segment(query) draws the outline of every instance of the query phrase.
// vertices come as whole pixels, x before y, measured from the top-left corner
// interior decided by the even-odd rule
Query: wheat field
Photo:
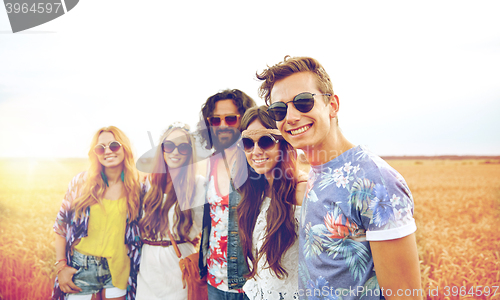
[[[417,224],[417,242],[421,265],[422,283],[427,299],[500,299],[500,289],[492,296],[496,286],[500,285],[500,174],[500,161],[472,160],[395,160],[387,161],[404,176],[412,192],[415,203],[415,217]],[[53,224],[67,186],[72,177],[89,166],[86,159],[37,160],[33,159],[0,159],[0,299],[46,299],[50,297],[55,274],[53,265],[55,261]],[[491,291],[488,296],[484,296],[487,287]],[[484,294],[477,297],[478,292]],[[300,168],[307,169],[307,165]]]

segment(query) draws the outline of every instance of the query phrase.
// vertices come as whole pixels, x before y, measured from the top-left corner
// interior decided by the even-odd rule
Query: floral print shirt
[[[227,272],[227,256],[228,230],[229,208],[229,195],[222,196],[218,189],[217,168],[213,168],[209,178],[207,194],[207,200],[210,206],[211,227],[212,227],[209,239],[209,252],[207,262],[208,273],[207,280],[210,285],[224,291],[229,291]],[[241,288],[233,291],[242,292]]]
[[[347,151],[331,161],[319,166],[312,166],[309,176],[307,191],[303,201],[299,239],[299,299],[378,299],[382,298],[374,267],[369,241],[380,241],[400,238],[415,232],[416,227],[413,215],[413,201],[411,193],[403,177],[383,160],[362,146],[358,146]]]

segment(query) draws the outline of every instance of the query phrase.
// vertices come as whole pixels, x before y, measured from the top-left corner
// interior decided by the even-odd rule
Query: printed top
[[[303,200],[299,238],[299,299],[381,299],[380,291],[374,268],[369,242],[395,239],[403,237],[415,232],[416,227],[413,215],[413,200],[409,188],[401,175],[383,160],[362,146],[356,146],[329,162],[311,168],[306,194]]]
[[[241,289],[246,281],[244,275],[248,273],[248,266],[244,257],[238,233],[238,222],[236,209],[241,199],[240,195],[236,189],[248,178],[247,168],[239,168],[236,173],[235,168],[240,165],[235,162],[231,172],[231,178],[229,188],[227,219],[223,218],[222,220],[227,223],[227,255],[227,272],[222,271],[223,276],[227,276],[227,283],[230,292],[241,292]],[[211,204],[207,202],[209,198],[213,199],[214,203],[222,202],[220,192],[218,196],[212,196],[216,194],[215,180],[214,176],[211,176],[215,169],[211,167],[216,165],[217,161],[225,158],[219,153],[210,157],[207,162],[207,177],[208,181],[212,180],[212,184],[207,184],[206,202],[203,208],[203,223],[199,257],[200,277],[208,276],[208,265],[209,255],[211,250],[210,245],[215,240],[209,241],[213,234],[212,229],[212,225]],[[236,155],[236,160],[246,164],[246,158],[242,150]]]
[[[230,291],[229,287],[227,273],[227,254],[228,232],[229,208],[229,195],[222,196],[218,189],[217,168],[213,168],[209,179],[206,197],[210,207],[211,226],[212,228],[209,239],[209,250],[207,262],[208,273],[207,280],[210,285],[224,291]],[[232,290],[235,291],[242,292],[242,289]]]

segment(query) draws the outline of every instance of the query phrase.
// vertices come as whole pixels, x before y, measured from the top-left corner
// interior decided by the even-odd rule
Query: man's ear
[[[330,113],[329,115],[331,119],[336,118],[338,113],[339,107],[339,99],[337,95],[333,95],[329,97],[330,102],[327,104],[329,107]]]

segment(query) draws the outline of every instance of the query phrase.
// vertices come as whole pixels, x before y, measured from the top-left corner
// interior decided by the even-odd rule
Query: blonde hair
[[[140,206],[140,190],[139,175],[135,167],[135,163],[130,141],[123,131],[114,126],[104,127],[98,130],[93,137],[91,142],[91,146],[88,154],[90,162],[90,166],[86,174],[86,179],[82,190],[82,194],[73,202],[72,206],[75,210],[75,214],[77,218],[81,216],[85,209],[95,204],[101,204],[106,190],[106,185],[102,178],[101,173],[104,169],[97,156],[93,151],[94,147],[97,145],[100,134],[104,132],[108,132],[112,133],[115,139],[122,145],[124,152],[123,169],[124,175],[123,190],[122,195],[125,194],[127,205],[127,222],[131,222],[138,217]]]
[[[195,177],[196,173],[194,159],[196,156],[195,145],[193,136],[184,128],[170,126],[161,137],[158,145],[154,159],[154,167],[153,172],[150,176],[151,186],[144,199],[144,214],[142,218],[139,222],[142,237],[154,240],[156,240],[158,234],[162,238],[166,236],[166,231],[168,227],[168,212],[172,206],[176,203],[173,227],[177,227],[177,233],[180,239],[184,241],[191,241],[188,236],[193,223],[191,209],[183,210],[180,208],[191,207],[193,199],[195,187]],[[182,131],[187,137],[192,149],[190,156],[186,161],[180,172],[173,183],[169,172],[169,168],[164,159],[163,153],[162,144],[168,136],[176,130]],[[182,187],[182,194],[177,194],[173,186]],[[164,193],[168,194],[165,203],[163,203]]]

